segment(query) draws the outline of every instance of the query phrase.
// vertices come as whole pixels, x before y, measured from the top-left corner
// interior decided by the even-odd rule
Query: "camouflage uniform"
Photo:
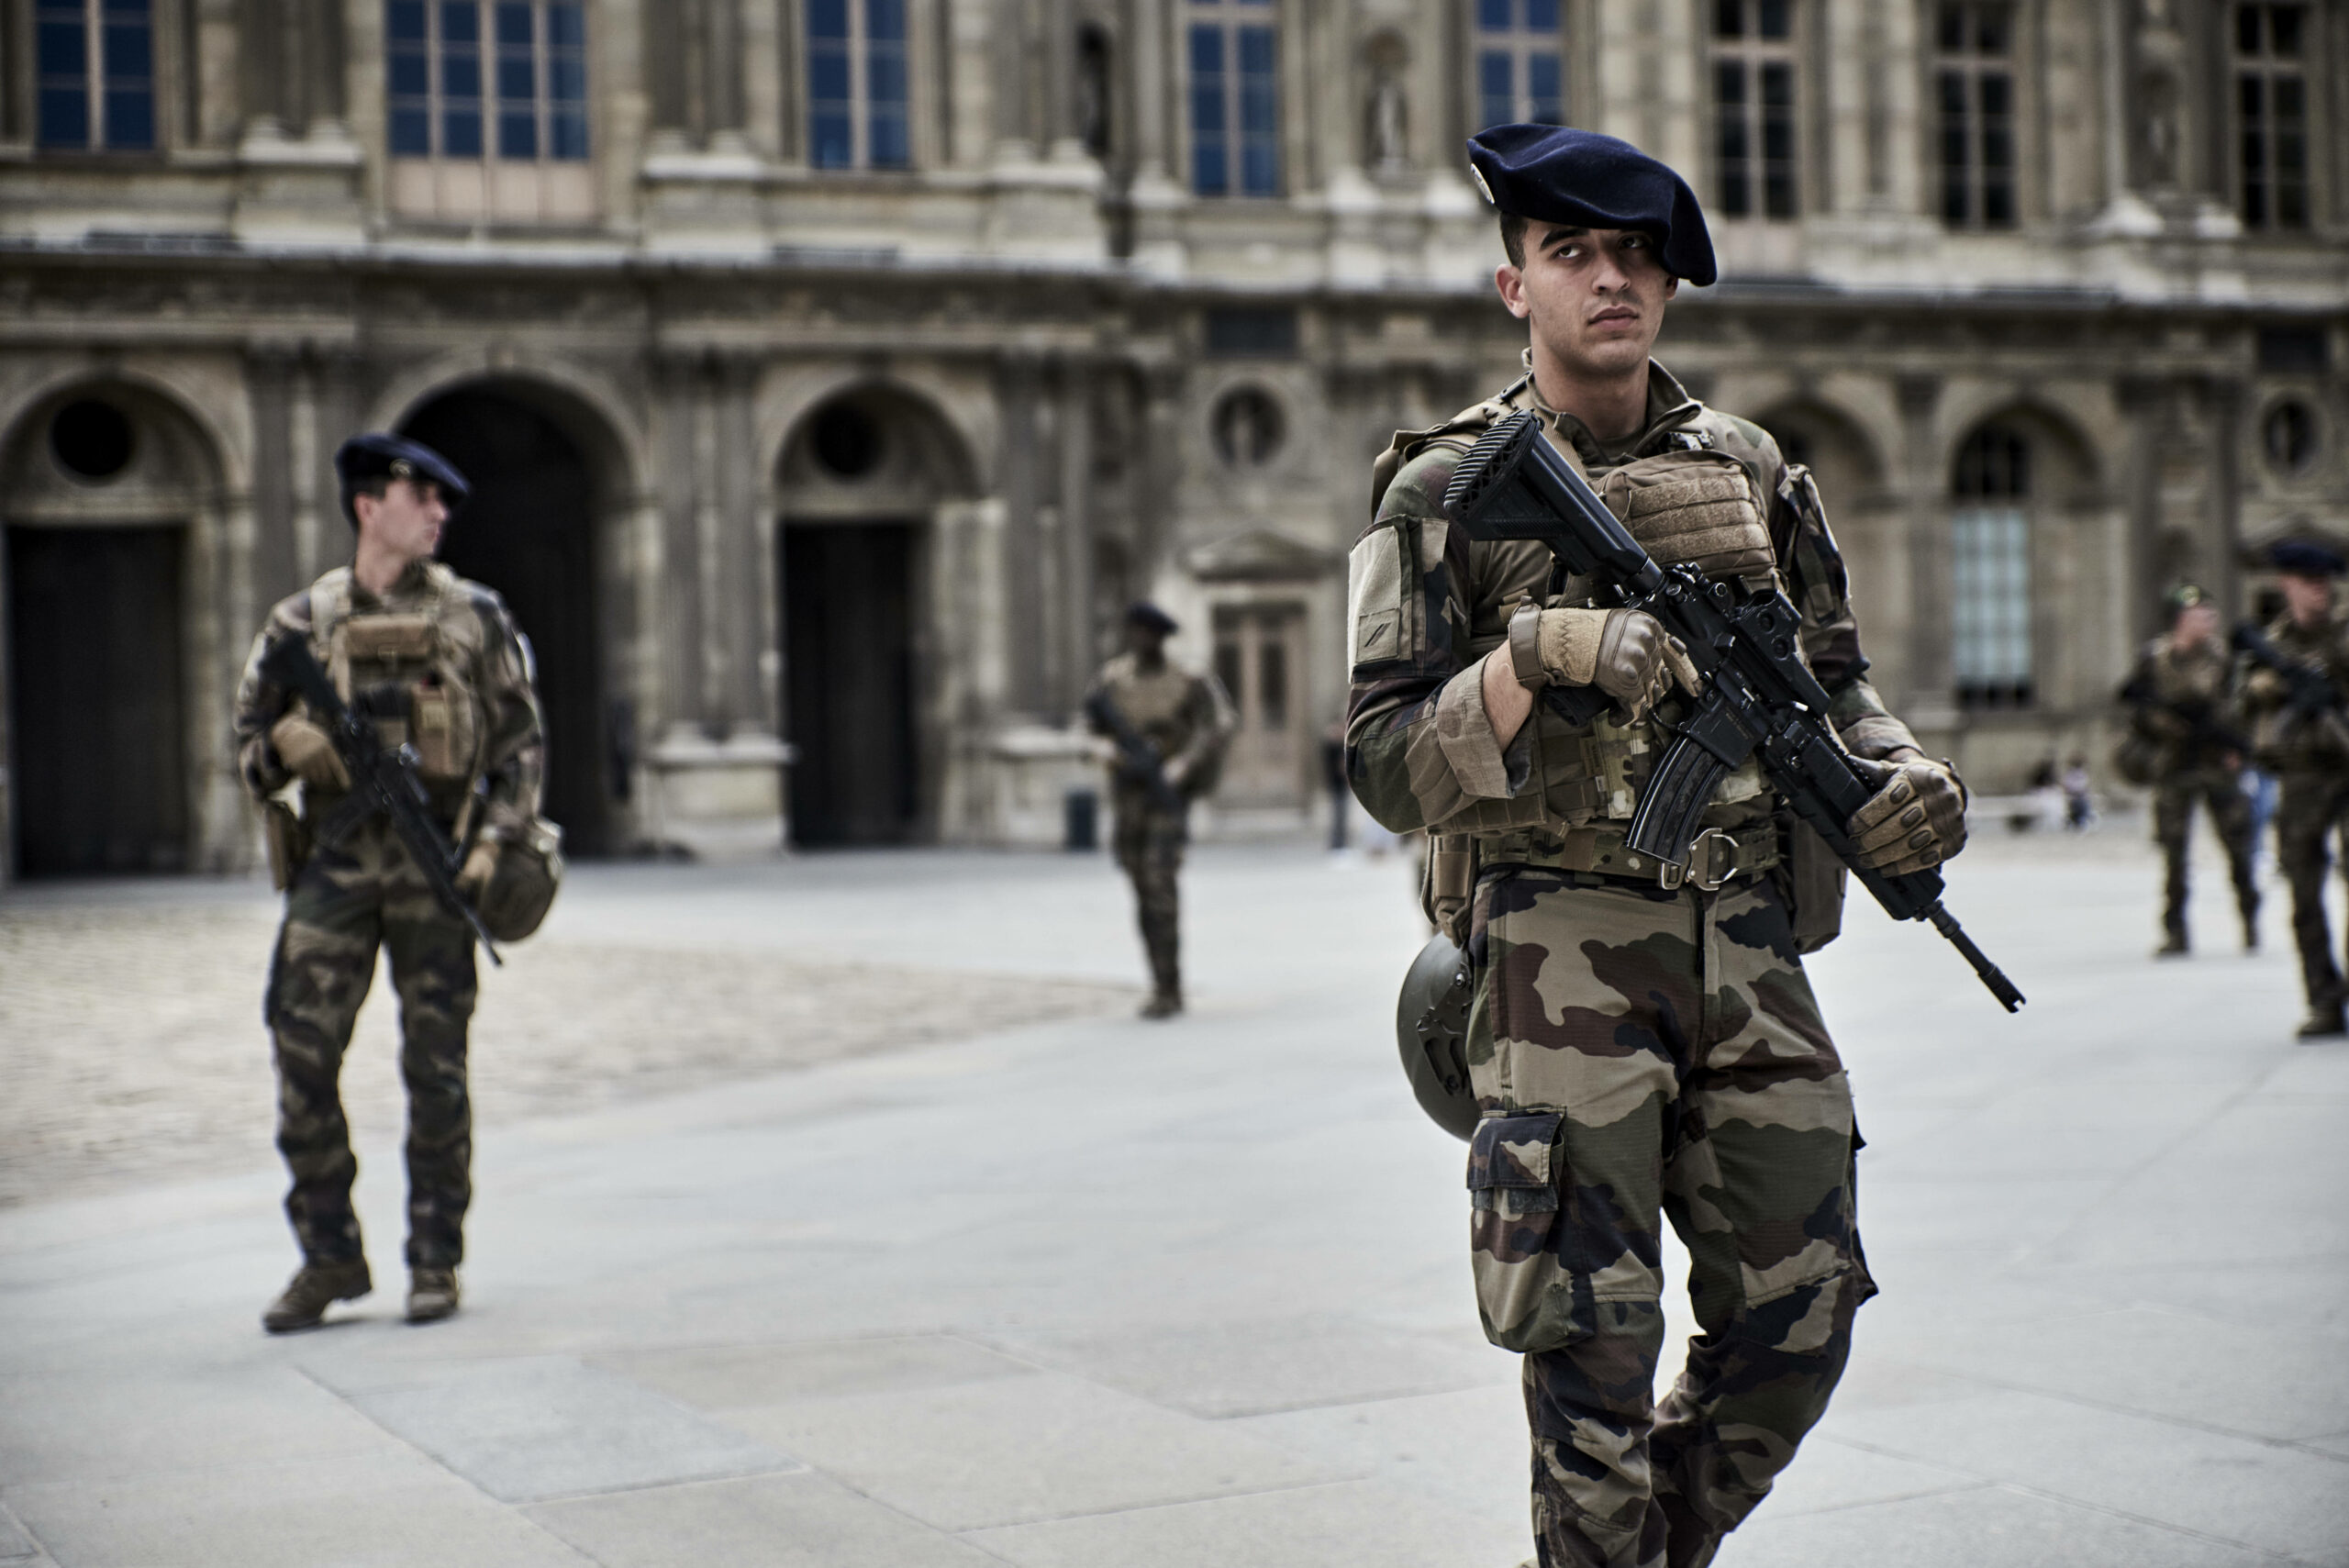
[[[2282,681],[2269,672],[2254,668],[2244,679],[2243,706],[2253,724],[2255,761],[2279,779],[2276,820],[2277,862],[2293,892],[2293,925],[2311,1018],[2339,1018],[2345,1000],[2343,973],[2333,956],[2323,895],[2334,840],[2349,828],[2349,736],[2337,711],[2311,720],[2290,710]],[[2325,670],[2337,689],[2349,694],[2349,623],[2339,619],[2316,629],[2302,628],[2287,614],[2266,628],[2277,651]]]
[[[476,995],[473,939],[466,925],[439,904],[380,813],[317,849],[291,884],[263,1006],[281,1084],[277,1141],[293,1178],[284,1207],[308,1263],[353,1262],[363,1255],[350,1191],[357,1171],[338,1088],[340,1068],[382,948],[388,953],[402,1023],[401,1072],[408,1091],[409,1266],[453,1269],[462,1260],[471,1148],[466,1029]],[[250,792],[265,800],[292,781],[268,734],[292,699],[256,670],[263,651],[281,635],[303,635],[346,693],[417,675],[417,666],[370,657],[361,635],[374,628],[425,628],[472,710],[459,718],[460,754],[428,777],[442,825],[499,839],[518,836],[538,814],[544,746],[528,651],[498,596],[430,562],[416,564],[379,600],[340,568],[275,606],[248,664],[235,708],[241,774]],[[304,817],[314,828],[331,819],[344,796],[304,784]],[[382,718],[388,741],[410,740],[409,721]],[[486,796],[468,812],[474,779],[487,780]]]
[[[1844,1365],[1854,1312],[1874,1292],[1854,1224],[1852,1096],[1802,970],[1779,853],[1780,812],[1757,774],[1731,774],[1705,817],[1733,851],[1720,886],[1666,888],[1622,846],[1621,831],[1654,755],[1655,728],[1601,720],[1579,730],[1542,703],[1507,750],[1497,746],[1481,703],[1482,656],[1502,647],[1509,615],[1520,603],[1586,603],[1589,586],[1560,578],[1538,544],[1471,542],[1444,521],[1439,503],[1462,450],[1500,408],[1532,407],[1654,555],[1742,577],[1776,571],[1804,617],[1804,647],[1847,746],[1874,759],[1915,743],[1867,685],[1842,563],[1809,482],[1757,427],[1703,407],[1652,364],[1647,427],[1621,448],[1601,449],[1576,420],[1544,407],[1528,381],[1414,446],[1353,555],[1350,777],[1366,809],[1388,828],[1474,843],[1479,869],[1462,922],[1478,972],[1467,1055],[1482,1113],[1469,1161],[1474,1274],[1487,1337],[1525,1355],[1535,1533],[1543,1565],[1701,1564],[1763,1496],[1823,1409]],[[1659,1417],[1650,1398],[1662,1330],[1660,1225],[1668,1217],[1693,1255],[1691,1295],[1703,1334]],[[1674,452],[1721,454],[1735,465],[1692,457],[1625,470],[1626,463]],[[1664,480],[1635,495],[1640,473]]]
[[[1230,705],[1212,675],[1192,675],[1169,661],[1146,670],[1130,652],[1109,660],[1097,675],[1091,693],[1104,695],[1131,727],[1155,744],[1167,767],[1180,762],[1184,777],[1179,791],[1186,804],[1212,787],[1215,771],[1234,724]],[[1158,995],[1172,998],[1180,995],[1178,876],[1187,836],[1186,814],[1170,811],[1154,802],[1147,789],[1117,777],[1113,768],[1111,790],[1114,851],[1134,887],[1138,922]]]
[[[2203,806],[2227,855],[2246,946],[2255,945],[2259,895],[2252,866],[2253,808],[2241,785],[2242,759],[2232,735],[2238,716],[2232,692],[2232,660],[2215,640],[2181,651],[2166,635],[2149,644],[2123,692],[2133,699],[2132,726],[2160,748],[2154,787],[2154,833],[2164,852],[2166,869],[2164,927],[2173,947],[2182,951],[2188,940],[2188,847],[2192,813],[2198,802]]]

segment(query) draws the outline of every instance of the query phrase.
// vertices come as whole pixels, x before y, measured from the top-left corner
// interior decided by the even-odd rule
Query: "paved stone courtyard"
[[[1299,848],[1207,848],[1197,854],[1187,919],[1195,1011],[1166,1027],[1131,1019],[1139,963],[1121,887],[1102,859],[920,852],[729,867],[581,867],[547,931],[487,979],[474,1055],[484,1115],[465,1313],[431,1329],[397,1323],[398,1117],[386,1017],[369,1017],[351,1067],[377,1293],[319,1333],[270,1340],[254,1317],[293,1262],[276,1205],[257,996],[272,902],[258,886],[195,882],[12,890],[0,903],[0,1562],[83,1564],[743,1564],[1509,1568],[1527,1553],[1515,1359],[1482,1344],[1466,1281],[1459,1145],[1419,1120],[1392,1064],[1392,990],[1419,936],[1401,862],[1338,866]],[[1863,1221],[1884,1296],[1865,1309],[1845,1388],[1777,1492],[1720,1556],[1724,1568],[1854,1562],[1972,1568],[2349,1562],[2349,1049],[2294,1045],[2297,992],[2280,901],[2262,956],[2235,954],[2218,875],[2202,876],[2201,957],[2154,964],[2152,860],[2131,836],[1987,839],[1956,868],[1951,904],[2032,999],[2009,1020],[1931,934],[1863,911],[1813,969],[1861,1097]]]

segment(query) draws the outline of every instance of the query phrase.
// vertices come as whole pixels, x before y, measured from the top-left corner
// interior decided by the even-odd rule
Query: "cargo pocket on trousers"
[[[1512,1350],[1547,1349],[1583,1336],[1570,1329],[1572,1289],[1557,1251],[1556,1237],[1563,1218],[1557,1167],[1564,1113],[1551,1111],[1486,1117],[1472,1136],[1467,1178],[1472,1205],[1472,1258],[1479,1303],[1487,1337],[1495,1343]]]

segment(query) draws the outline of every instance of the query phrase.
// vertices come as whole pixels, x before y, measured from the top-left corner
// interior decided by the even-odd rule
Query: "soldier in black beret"
[[[527,645],[497,594],[459,577],[434,558],[451,513],[469,494],[463,475],[436,450],[380,431],[351,437],[335,453],[343,510],[354,531],[353,560],[274,606],[249,661],[234,709],[240,776],[263,813],[273,879],[287,899],[263,1003],[279,1080],[277,1142],[292,1178],[284,1207],[304,1261],[262,1318],[271,1333],[315,1327],[333,1302],[366,1296],[373,1286],[351,1195],[356,1171],[339,1090],[340,1067],[382,950],[399,999],[402,1076],[408,1093],[408,1320],[431,1321],[456,1312],[470,1184],[469,1021],[477,993],[472,929],[434,895],[384,813],[368,807],[333,740],[305,702],[262,671],[263,655],[283,638],[304,638],[349,702],[375,720],[384,747],[411,749],[415,776],[445,837],[462,852],[458,890],[485,915],[500,889],[546,865],[551,826],[540,821],[544,740]]]
[[[1138,921],[1153,985],[1141,1016],[1153,1019],[1170,1018],[1184,1009],[1179,947],[1179,873],[1186,842],[1188,805],[1212,788],[1233,725],[1230,704],[1212,674],[1187,672],[1167,657],[1166,641],[1179,628],[1174,618],[1152,602],[1138,599],[1126,610],[1126,650],[1102,666],[1085,702],[1087,727],[1117,747],[1109,770],[1113,842],[1118,859],[1134,888]]]
[[[2349,695],[2349,634],[2335,603],[2336,584],[2345,567],[2340,552],[2321,542],[2291,539],[2270,547],[2268,557],[2285,600],[2285,610],[2265,629],[2270,644],[2308,673],[2297,694],[2291,675],[2254,662],[2243,678],[2243,702],[2252,726],[2255,762],[2277,778],[2277,858],[2292,891],[2294,935],[2302,968],[2308,1012],[2298,1032],[2302,1040],[2331,1039],[2349,1032],[2343,1011],[2349,992],[2333,952],[2323,895],[2336,841],[2349,829],[2349,723],[2344,723],[2343,702]]]
[[[1463,451],[1504,414],[1529,409],[1656,560],[1725,578],[1776,573],[1803,614],[1802,643],[1841,739],[1878,785],[1847,827],[1867,864],[1894,874],[1941,863],[1965,844],[1965,791],[1950,765],[1932,761],[1869,684],[1846,575],[1811,479],[1760,427],[1701,405],[1649,353],[1680,284],[1709,285],[1718,272],[1700,205],[1675,172],[1618,139],[1565,128],[1516,124],[1480,132],[1466,155],[1500,219],[1499,295],[1530,332],[1522,378],[1434,428],[1400,434],[1372,476],[1375,516],[1350,561],[1349,778],[1361,803],[1388,829],[1430,833],[1429,908],[1451,941],[1476,958],[1466,1061],[1479,1114],[1470,1153],[1472,1259],[1485,1329],[1495,1343],[1524,1352],[1537,1548],[1543,1566],[1704,1562],[1764,1496],[1826,1405],[1844,1365],[1854,1311],[1873,1292],[1855,1230],[1852,1097],[1799,959],[1835,934],[1842,884],[1758,774],[1725,783],[1704,817],[1705,869],[1682,880],[1627,849],[1628,821],[1693,674],[1684,654],[1645,612],[1598,602],[1534,543],[1469,541],[1449,527],[1441,502]],[[1698,1338],[1680,1382],[1659,1413],[1650,1393],[1663,1335],[1660,1229],[1667,1214],[1691,1248]],[[1548,684],[1596,687],[1613,707],[1588,725],[1536,698]]]

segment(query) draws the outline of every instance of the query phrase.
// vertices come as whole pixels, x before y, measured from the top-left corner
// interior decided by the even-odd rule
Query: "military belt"
[[[1736,829],[1708,828],[1692,842],[1687,867],[1675,866],[1630,851],[1623,831],[1605,828],[1569,829],[1562,833],[1515,832],[1478,839],[1478,859],[1483,871],[1503,866],[1525,866],[1568,871],[1652,883],[1670,890],[1687,884],[1710,893],[1735,880],[1758,875],[1780,864],[1781,852],[1776,824],[1766,820]]]

